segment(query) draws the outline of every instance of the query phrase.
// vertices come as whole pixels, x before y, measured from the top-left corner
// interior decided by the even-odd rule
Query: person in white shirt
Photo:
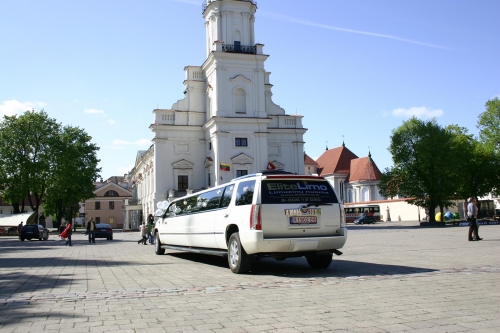
[[[478,234],[477,217],[478,211],[475,198],[472,197],[468,199],[469,203],[467,207],[467,214],[469,218],[469,225],[468,240],[471,241],[478,241],[483,239],[481,238],[480,238]]]

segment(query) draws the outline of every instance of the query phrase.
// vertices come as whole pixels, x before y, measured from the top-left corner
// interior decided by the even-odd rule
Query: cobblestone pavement
[[[341,257],[336,257],[328,270],[311,270],[304,258],[282,260],[266,259],[255,262],[251,274],[237,275],[230,272],[225,258],[170,251],[162,256],[155,255],[153,245],[138,245],[139,234],[116,232],[113,241],[99,239],[90,245],[83,234],[73,235],[73,247],[67,247],[53,235],[46,241],[20,241],[13,237],[0,237],[0,332],[191,332],[405,332],[500,332],[500,226],[480,226],[480,233],[484,240],[479,242],[467,242],[467,227],[419,228],[416,222],[385,222],[374,225],[350,226],[348,240]]]

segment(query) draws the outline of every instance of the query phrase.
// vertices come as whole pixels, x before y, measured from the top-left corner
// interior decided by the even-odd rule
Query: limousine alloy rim
[[[234,240],[233,240],[230,245],[230,263],[232,267],[236,267],[238,265],[239,257],[239,248],[237,242]]]

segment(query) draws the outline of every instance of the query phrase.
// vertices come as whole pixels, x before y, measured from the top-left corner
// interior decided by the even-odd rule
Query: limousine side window
[[[170,217],[174,216],[178,216],[186,214],[195,212],[199,210],[199,206],[197,205],[198,201],[197,202],[198,195],[188,197],[181,200],[177,201],[170,206],[169,209],[169,215]],[[172,211],[170,213],[170,207],[173,207]]]
[[[207,192],[203,193],[198,196],[197,201],[198,211],[204,211],[208,210],[217,209],[219,206],[220,200],[222,196],[224,188],[220,188]]]
[[[228,207],[231,201],[232,196],[234,188],[234,185],[232,184],[225,187],[223,197],[222,196],[221,208],[223,208]]]
[[[252,204],[252,201],[255,188],[255,180],[252,180],[248,181],[240,182],[237,189],[236,198],[236,206],[244,205],[248,205]]]

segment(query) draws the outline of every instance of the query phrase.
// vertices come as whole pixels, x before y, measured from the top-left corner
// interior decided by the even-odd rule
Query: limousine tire
[[[162,245],[159,238],[159,234],[158,231],[155,235],[155,251],[156,255],[164,255],[165,251],[161,246]]]
[[[239,274],[248,272],[250,270],[252,263],[252,257],[247,254],[243,248],[240,241],[239,233],[235,232],[230,236],[228,246],[228,263],[230,268],[233,273]]]
[[[306,256],[307,261],[311,268],[316,269],[325,269],[329,267],[332,261],[332,256],[331,254],[325,255],[319,255],[314,254]]]

